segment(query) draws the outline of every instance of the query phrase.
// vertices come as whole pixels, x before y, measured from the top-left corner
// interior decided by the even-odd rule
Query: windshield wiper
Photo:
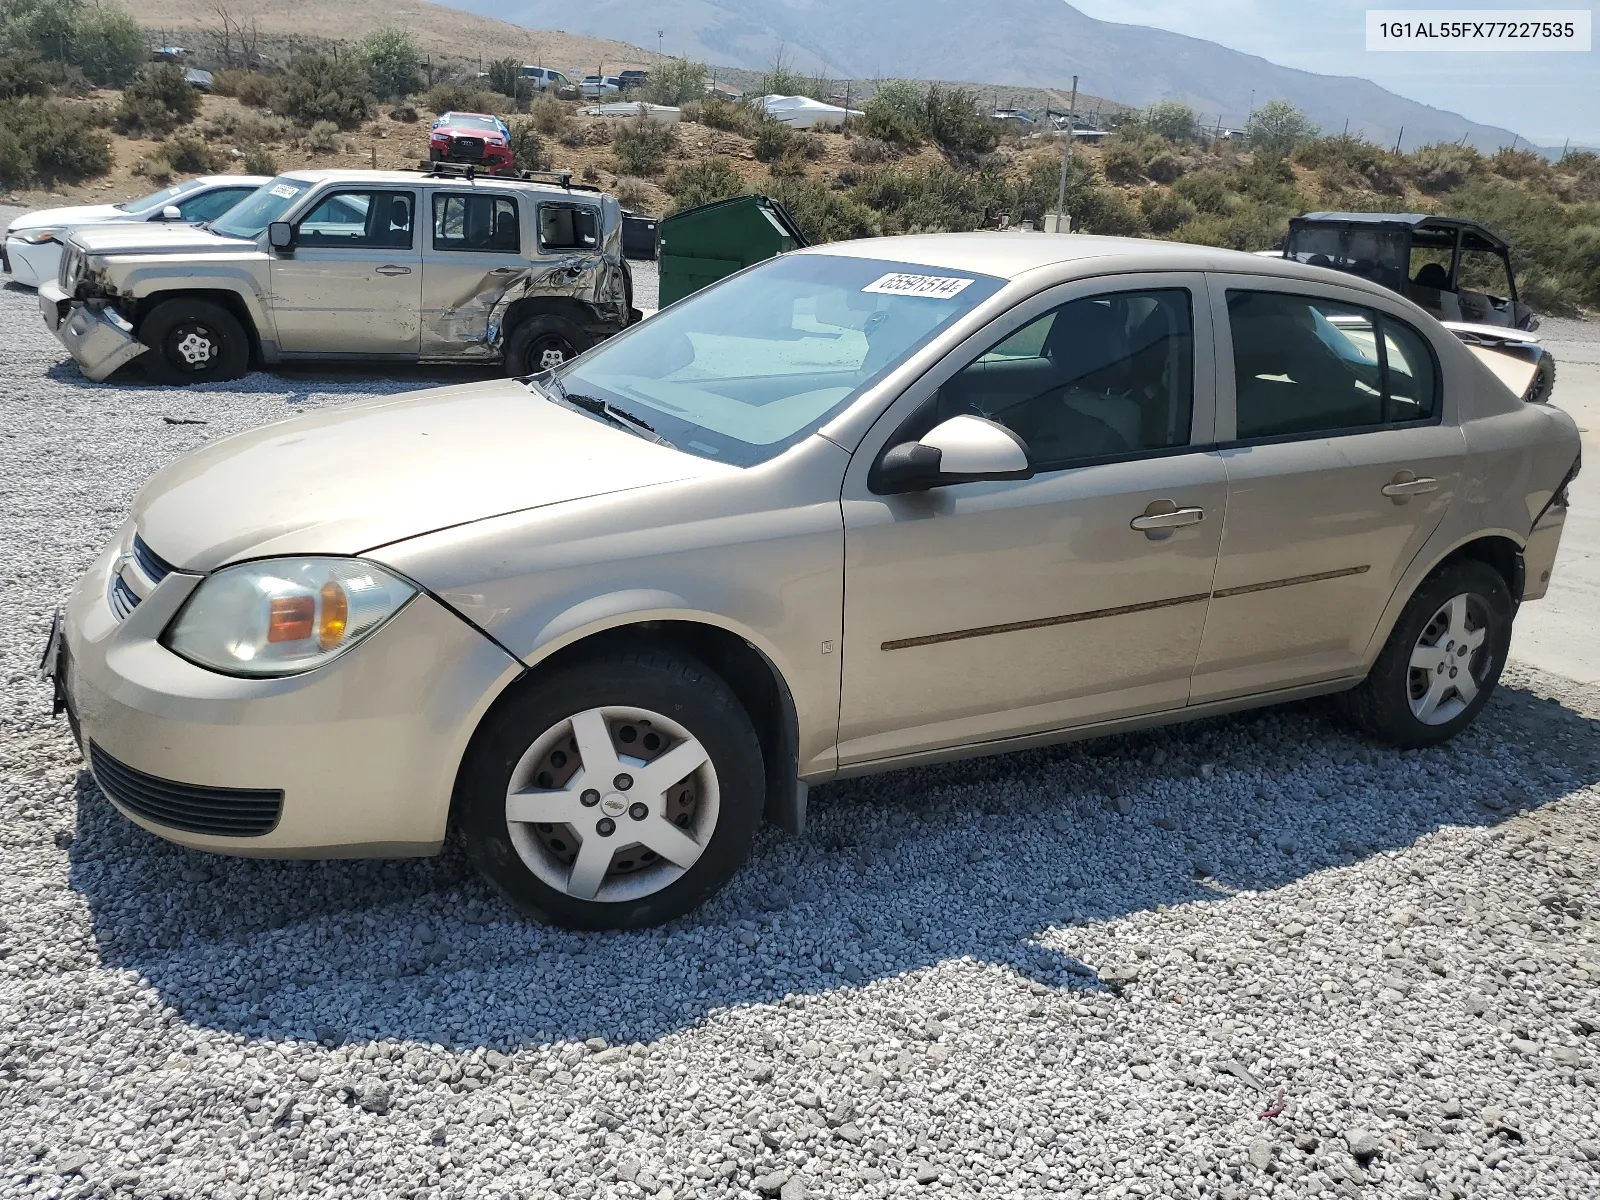
[[[617,407],[601,398],[579,393],[570,393],[554,372],[549,372],[548,382],[559,399],[574,407],[602,418],[619,427],[637,431],[648,440],[668,448],[676,448],[648,423],[632,413]]]

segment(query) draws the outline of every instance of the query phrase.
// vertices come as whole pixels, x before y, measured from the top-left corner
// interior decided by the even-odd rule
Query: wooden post
[[[1078,85],[1078,75],[1073,77],[1071,97],[1067,122],[1067,134],[1064,144],[1058,190],[1058,204],[1056,212],[1055,232],[1061,233],[1064,213],[1064,205],[1068,168],[1074,137],[1074,118]]]

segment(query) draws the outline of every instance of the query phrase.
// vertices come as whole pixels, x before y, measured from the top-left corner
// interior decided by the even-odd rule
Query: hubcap
[[[567,354],[564,348],[559,346],[547,346],[539,350],[537,364],[540,370],[550,370],[561,366],[567,359]]]
[[[1492,666],[1492,652],[1487,643],[1489,611],[1481,596],[1461,593],[1442,605],[1425,627],[1411,654],[1408,675],[1408,697],[1412,713],[1426,725],[1442,725],[1454,719],[1474,701]]]
[[[173,331],[169,341],[173,355],[187,368],[193,370],[203,370],[219,354],[214,336],[208,328],[197,324],[183,325]]]
[[[672,884],[699,859],[714,832],[720,805],[716,774],[707,751],[687,729],[661,714],[633,707],[609,706],[580,712],[543,732],[516,764],[507,790],[506,815],[509,836],[523,862],[541,881],[576,899],[607,902],[638,900]]]

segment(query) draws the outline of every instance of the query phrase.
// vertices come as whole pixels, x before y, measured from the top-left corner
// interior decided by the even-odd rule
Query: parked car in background
[[[512,169],[515,158],[510,147],[510,132],[503,120],[493,114],[446,112],[433,121],[430,133],[429,157],[432,162],[444,161],[475,164],[495,171]]]
[[[583,78],[580,87],[581,96],[588,98],[594,98],[620,92],[622,87],[619,77],[609,76],[588,75]]]
[[[1520,400],[1418,306],[1373,283],[1232,251],[1128,238],[982,233],[887,238],[800,249],[728,277],[551,372],[345,405],[216,440],[154,476],[73,592],[45,658],[92,772],[112,804],[143,828],[195,849],[265,857],[434,854],[453,827],[479,870],[524,913],[571,926],[638,927],[679,917],[739,870],[763,819],[799,831],[811,783],[1339,693],[1357,726],[1395,747],[1432,747],[1466,730],[1497,686],[1519,605],[1545,595],[1579,458],[1579,430],[1565,412]]]
[[[103,226],[69,233],[60,277],[40,288],[41,313],[89,378],[98,380],[135,358],[158,382],[181,383],[232,379],[257,366],[296,360],[343,359],[501,364],[511,375],[555,367],[634,321],[631,274],[622,253],[621,208],[613,197],[572,184],[566,174],[487,176],[442,163],[431,172],[319,170],[293,171],[270,182],[223,218],[202,227]]]
[[[196,68],[189,68],[185,70],[185,81],[198,90],[205,93],[210,93],[214,85],[214,77],[211,72]]]
[[[61,207],[30,212],[14,220],[6,230],[0,255],[0,267],[17,283],[34,288],[57,277],[63,238],[69,230],[86,225],[150,222],[163,223],[198,223],[219,217],[264,184],[271,182],[268,177],[224,175],[203,177],[176,184],[136,200],[113,204]]]
[[[530,83],[535,90],[542,91],[554,89],[558,92],[573,89],[573,84],[567,75],[559,71],[538,66],[524,65],[521,70],[522,78]]]
[[[648,81],[649,71],[637,69],[622,70],[616,78],[620,87],[625,90],[641,87]]]

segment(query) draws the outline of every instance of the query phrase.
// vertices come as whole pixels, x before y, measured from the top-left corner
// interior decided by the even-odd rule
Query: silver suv
[[[135,357],[158,383],[211,382],[239,377],[254,365],[331,358],[501,364],[513,376],[550,369],[636,320],[630,275],[621,250],[621,210],[614,197],[573,185],[567,175],[477,176],[463,168],[442,167],[431,173],[335,170],[291,172],[269,182],[218,220],[196,227],[138,225],[76,229],[67,240],[57,281],[40,287],[43,318],[92,380],[101,380]]]

